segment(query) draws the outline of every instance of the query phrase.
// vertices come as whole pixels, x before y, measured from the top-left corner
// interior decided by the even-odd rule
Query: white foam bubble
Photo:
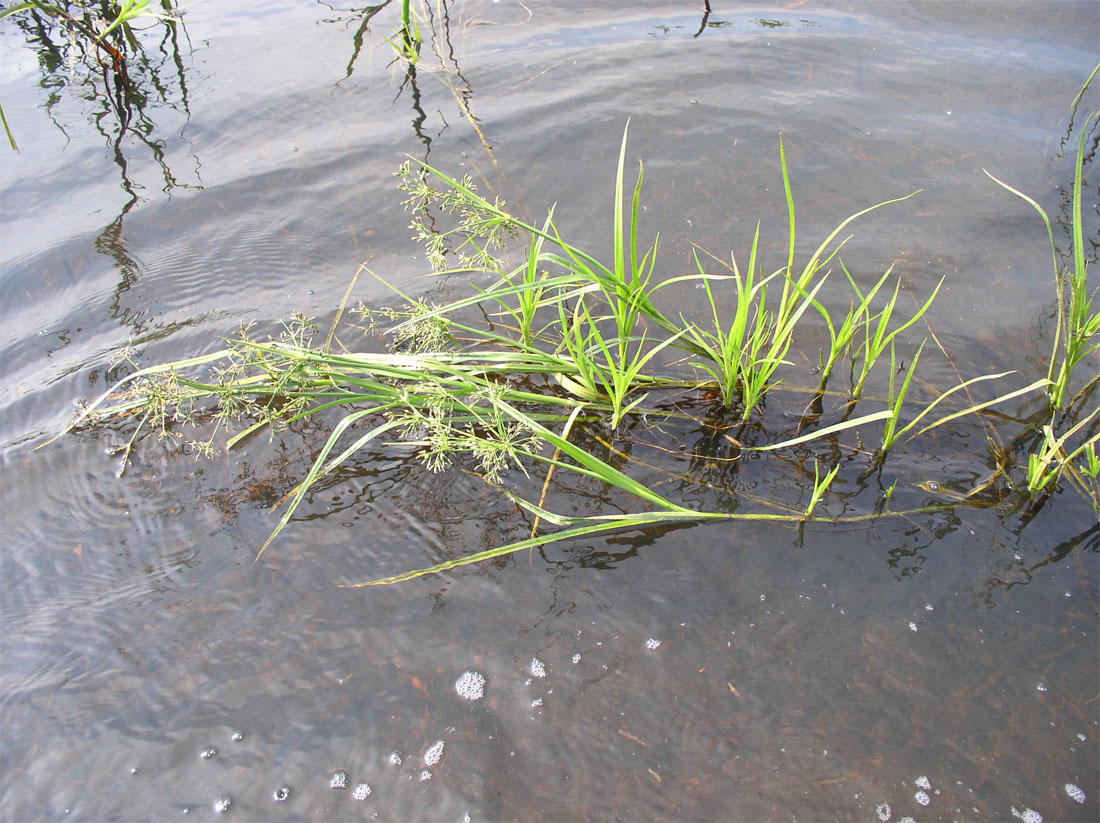
[[[214,747],[208,747],[200,752],[200,758],[208,760],[213,758],[217,753],[217,749]]]
[[[473,701],[481,699],[484,695],[484,690],[486,682],[485,677],[478,672],[470,670],[463,673],[458,679],[455,684],[455,689],[460,696],[468,700]]]
[[[650,638],[645,641],[645,648],[648,650],[655,650],[660,647],[662,641],[654,638]]]
[[[419,778],[419,782],[426,782],[431,780],[433,776],[430,770],[425,769],[420,772]]]
[[[360,801],[366,800],[372,793],[371,787],[366,782],[362,782],[357,785],[352,794],[353,799]]]
[[[334,790],[346,790],[347,786],[348,776],[347,772],[343,770],[337,770],[330,776],[330,788]]]
[[[286,786],[282,786],[273,792],[273,798],[275,802],[279,803],[287,801],[290,795],[290,788]]]
[[[215,814],[221,814],[227,812],[231,805],[232,801],[230,796],[226,795],[216,799],[213,804],[213,810]]]
[[[531,703],[531,707],[534,708],[541,707],[543,704],[543,697],[532,699]]]
[[[1026,807],[1021,811],[1017,810],[1013,805],[1010,810],[1013,816],[1016,817],[1025,823],[1043,823],[1043,818],[1041,814],[1030,808]]]
[[[435,740],[424,752],[422,758],[423,766],[430,767],[437,765],[442,760],[444,751],[444,740]]]
[[[533,657],[529,665],[530,672],[534,677],[541,678],[546,677],[546,670],[545,665],[538,657]]]
[[[581,655],[579,653],[575,653],[572,657],[572,663],[574,664],[578,663],[581,659]]]
[[[922,790],[918,790],[914,795],[914,797],[919,804],[923,806],[928,806],[930,803],[930,797],[926,792]]]
[[[1040,682],[1036,684],[1036,689],[1040,692],[1045,692],[1047,691],[1047,687],[1044,683]]]
[[[922,775],[917,778],[914,782],[917,787],[923,789],[927,790],[931,790],[931,785],[929,780],[927,776]]]
[[[876,808],[876,813],[879,819],[882,823],[886,823],[891,819],[892,811],[888,803],[881,803]]]
[[[1086,802],[1086,797],[1085,792],[1076,785],[1071,783],[1066,783],[1064,789],[1069,797],[1078,803],[1083,804]]]

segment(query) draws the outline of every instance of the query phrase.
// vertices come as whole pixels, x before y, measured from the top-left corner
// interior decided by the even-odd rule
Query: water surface
[[[269,511],[303,476],[327,432],[313,423],[204,462],[147,437],[119,477],[123,425],[82,433],[32,452],[116,375],[110,355],[132,339],[143,365],[215,349],[247,319],[269,330],[295,310],[328,322],[358,265],[365,262],[406,291],[444,300],[463,284],[427,279],[391,176],[406,153],[475,178],[534,220],[555,202],[562,234],[602,255],[609,251],[611,187],[621,131],[630,118],[630,157],[646,160],[644,229],[662,234],[662,271],[688,272],[693,241],[717,254],[745,253],[758,219],[773,259],[787,242],[777,136],[784,135],[805,255],[848,213],[923,188],[921,195],[861,221],[844,257],[855,278],[870,284],[893,262],[909,313],[947,276],[928,323],[951,356],[921,360],[927,393],[977,374],[1016,369],[1019,387],[1044,375],[1054,308],[1049,248],[1035,214],[981,173],[986,168],[1065,217],[1071,101],[1099,58],[1097,3],[717,4],[705,19],[697,4],[472,2],[432,9],[450,48],[411,74],[391,59],[398,9],[368,12],[301,3],[196,4],[185,13],[187,39],[163,48],[165,94],[147,109],[154,146],[95,124],[96,104],[71,93],[47,109],[36,54],[13,25],[0,26],[0,93],[23,151],[4,157],[0,453],[3,465],[0,817],[19,820],[212,818],[221,799],[236,819],[895,819],[1100,819],[1097,516],[1068,490],[1032,517],[1008,504],[834,528],[739,523],[626,533],[567,543],[377,591],[337,587],[524,537],[531,524],[491,489],[461,471],[433,476],[404,451],[369,449],[318,491],[259,563],[253,559],[278,517]],[[936,501],[926,483],[966,490],[990,472],[982,428],[962,423],[907,445],[871,477],[850,451],[828,513],[858,512],[896,479],[898,508]],[[623,437],[636,456],[708,480],[681,492],[691,505],[745,507],[755,494],[804,506],[805,467],[783,457],[738,466],[655,456],[664,435],[640,424]],[[558,494],[558,508],[615,507],[596,488]],[[375,307],[393,302],[382,285],[361,277],[353,297]],[[797,372],[811,382],[819,330],[804,339]],[[485,677],[484,697],[468,701],[455,685],[467,671]],[[686,425],[671,435],[705,454],[707,433]],[[686,317],[703,308],[698,292],[675,296]],[[928,332],[921,327],[900,341],[908,358]],[[1005,413],[1020,420],[1040,409],[1023,403]],[[783,427],[783,406],[772,405],[767,424]]]

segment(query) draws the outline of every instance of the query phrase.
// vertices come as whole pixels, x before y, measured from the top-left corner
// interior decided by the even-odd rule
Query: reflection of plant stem
[[[711,12],[710,0],[704,0],[704,13],[698,31],[693,35],[693,39],[699,37],[705,29]]]
[[[412,96],[412,106],[416,114],[412,121],[412,126],[417,137],[424,143],[426,149],[425,158],[430,154],[432,138],[423,132],[423,124],[427,121],[427,116],[421,105],[421,95],[416,76],[416,67],[415,63],[408,63],[406,75],[398,91],[398,97],[407,84],[410,88]]]

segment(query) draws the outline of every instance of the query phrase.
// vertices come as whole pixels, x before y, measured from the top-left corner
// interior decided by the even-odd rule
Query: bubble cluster
[[[931,790],[931,785],[929,780],[927,776],[922,775],[917,778],[914,782],[917,787],[921,789],[927,790]]]
[[[572,657],[572,663],[574,664],[578,663],[581,659],[581,654],[577,653],[575,653]]]
[[[226,795],[216,799],[213,804],[213,813],[220,814],[227,812],[231,805],[232,801],[230,796]]]
[[[543,706],[543,697],[539,697],[531,700],[531,708],[537,708]]]
[[[290,795],[290,788],[286,786],[282,786],[273,791],[273,798],[275,802],[280,803],[288,800]]]
[[[926,792],[922,790],[918,790],[914,795],[914,797],[918,803],[922,806],[928,806],[930,803],[930,797]]]
[[[202,750],[200,753],[200,758],[207,760],[212,759],[217,753],[217,749],[211,746]]]
[[[353,799],[360,801],[366,800],[372,793],[371,787],[366,782],[362,782],[357,785],[352,794]]]
[[[1083,790],[1076,785],[1071,783],[1066,783],[1064,787],[1065,792],[1070,798],[1078,803],[1083,804],[1086,802],[1086,796]]]
[[[545,665],[538,657],[533,657],[529,665],[529,670],[534,677],[541,678],[546,677],[546,670]]]
[[[431,771],[427,769],[421,771],[419,778],[419,782],[426,782],[431,780],[433,776]]]
[[[388,759],[391,765],[398,766],[402,765],[403,761],[403,758],[400,752],[395,750],[388,755]]]
[[[1026,807],[1021,811],[1017,810],[1013,805],[1010,810],[1013,816],[1016,817],[1025,823],[1043,823],[1043,818],[1041,814],[1030,808]]]
[[[890,820],[892,812],[891,808],[888,803],[881,803],[876,808],[876,813],[879,819],[882,823],[886,823]]]
[[[348,774],[346,771],[341,769],[334,772],[331,776],[329,785],[332,790],[347,790]]]
[[[455,683],[455,689],[460,696],[468,700],[473,701],[481,699],[484,695],[484,691],[486,680],[484,676],[478,672],[470,670],[463,673]]]
[[[437,765],[442,759],[444,751],[444,740],[435,740],[424,752],[422,758],[423,766],[430,767]]]
[[[650,638],[645,641],[645,648],[648,650],[655,650],[660,647],[662,641],[654,638]]]

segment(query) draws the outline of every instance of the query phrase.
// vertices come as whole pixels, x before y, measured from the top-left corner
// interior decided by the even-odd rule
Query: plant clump
[[[1100,512],[1097,411],[1082,412],[1100,377],[1070,396],[1067,389],[1074,368],[1097,349],[1100,324],[1088,289],[1080,237],[1081,145],[1075,183],[1075,269],[1057,279],[1064,304],[1049,376],[990,400],[952,405],[976,384],[1012,374],[979,375],[941,392],[928,404],[910,398],[923,341],[904,368],[897,350],[899,336],[924,318],[940,289],[938,284],[910,316],[899,320],[899,281],[891,268],[864,290],[838,257],[855,219],[912,194],[864,209],[843,220],[801,264],[796,264],[794,202],[782,140],[779,161],[790,218],[786,263],[769,273],[761,264],[759,224],[745,261],[694,254],[694,272],[657,278],[658,238],[640,249],[638,223],[644,167],[628,197],[624,184],[627,141],[624,133],[614,178],[612,258],[607,264],[561,237],[551,208],[542,224],[528,223],[481,195],[471,178],[456,179],[426,164],[407,162],[397,173],[414,230],[436,272],[489,275],[490,283],[442,306],[393,290],[405,306],[375,309],[360,304],[355,313],[370,329],[385,326],[392,348],[383,352],[355,352],[336,345],[335,325],[322,346],[315,344],[312,321],[295,315],[275,338],[259,339],[249,325],[217,353],[132,371],[78,417],[73,425],[126,414],[138,421],[127,449],[142,430],[178,439],[180,429],[207,423],[208,437],[188,441],[197,454],[213,454],[218,436],[243,425],[225,441],[229,449],[262,428],[274,433],[311,415],[338,414],[330,434],[263,548],[264,552],[317,483],[370,443],[393,437],[435,472],[463,462],[535,519],[529,538],[369,583],[390,583],[570,538],[625,528],[708,520],[855,521],[968,505],[994,505],[1006,494],[1048,494],[1064,471]],[[1025,483],[1017,484],[1008,458],[998,454],[993,474],[967,494],[911,510],[890,510],[891,485],[872,513],[832,517],[823,512],[841,463],[823,466],[805,450],[851,432],[873,473],[900,442],[966,416],[980,420],[991,406],[1042,390],[1048,391],[1050,410]],[[768,500],[756,511],[691,506],[639,480],[614,440],[625,427],[685,420],[682,404],[661,402],[668,395],[710,403],[715,416],[730,421],[721,434],[740,454],[784,451],[802,454],[814,466],[808,503],[795,506]],[[755,446],[742,439],[746,428],[763,420],[767,399],[782,387],[796,333],[818,316],[827,334],[815,388],[799,389],[798,429]],[[634,508],[613,514],[565,515],[545,508],[551,479],[567,476],[602,485],[634,501]],[[707,301],[706,320],[696,323],[659,307],[665,290],[700,285]],[[841,317],[819,299],[823,285],[839,267],[853,291]],[[888,367],[885,396],[868,396],[869,377],[880,363]],[[541,466],[542,496],[521,493],[512,476],[533,479]],[[849,386],[830,390],[835,368],[848,363]],[[861,433],[882,424],[876,448],[865,451]],[[523,242],[523,253],[509,252],[508,245]],[[465,319],[478,310],[487,323]],[[856,416],[857,405],[879,406]]]

